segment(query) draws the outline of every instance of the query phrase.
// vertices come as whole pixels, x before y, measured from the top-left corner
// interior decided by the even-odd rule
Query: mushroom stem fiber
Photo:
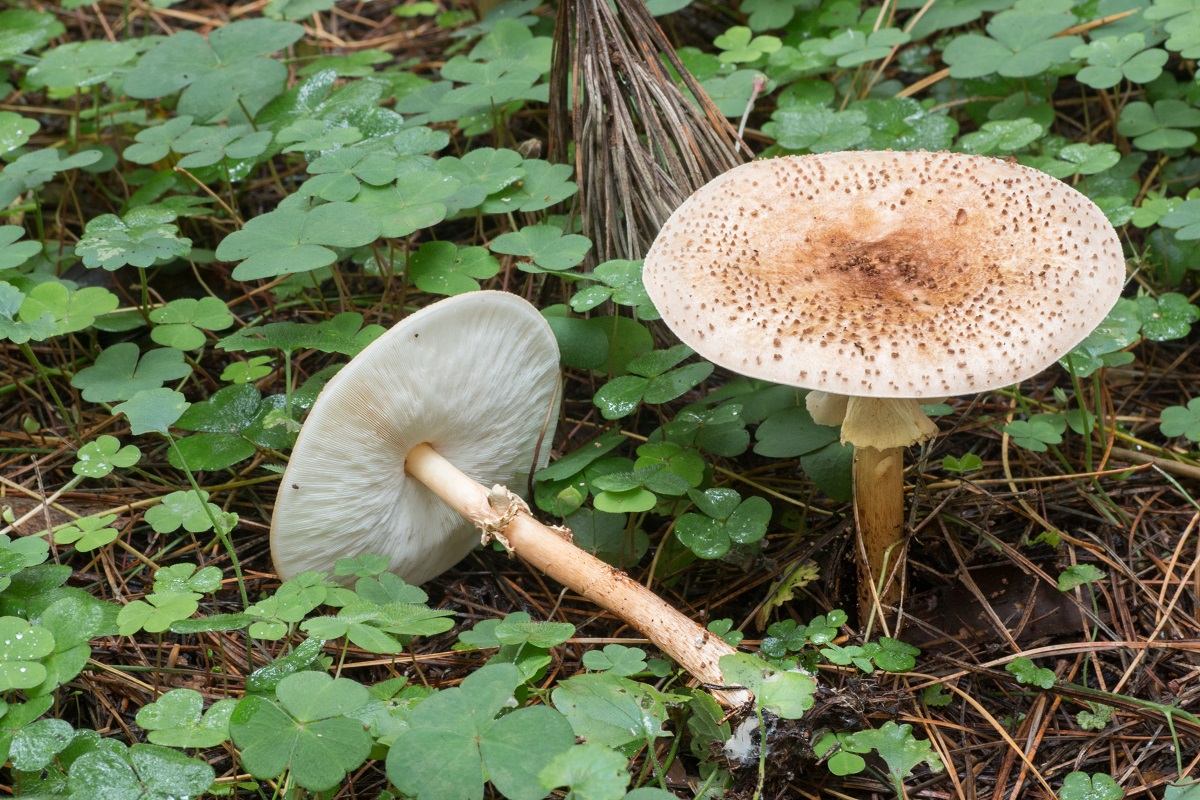
[[[854,452],[853,471],[855,490],[855,513],[858,532],[859,607],[860,623],[869,618],[876,592],[881,606],[897,605],[901,598],[902,570],[898,566],[903,564],[903,545],[893,546],[902,542],[904,533],[903,448],[898,447],[879,450],[872,447],[857,447]]]
[[[489,490],[463,473],[428,444],[419,444],[411,450],[405,462],[405,471],[432,491],[458,513],[486,532],[492,532],[515,555],[568,588],[609,611],[638,630],[704,684],[721,685],[723,681],[718,663],[721,656],[737,652],[717,636],[706,630],[620,570],[601,561],[570,542],[565,531],[556,531],[540,523],[522,509],[510,518],[492,506]],[[727,706],[739,705],[750,698],[746,691],[714,691],[718,701]]]

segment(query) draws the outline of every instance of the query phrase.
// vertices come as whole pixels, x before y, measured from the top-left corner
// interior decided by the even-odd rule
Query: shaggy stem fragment
[[[490,500],[497,495],[466,475],[427,444],[416,445],[405,460],[405,471],[440,497],[446,504],[486,533],[493,533],[512,553],[550,577],[621,618],[644,635],[704,684],[722,686],[719,658],[737,651],[618,569],[607,564],[571,543],[567,531],[557,531],[539,523],[525,509],[498,511]],[[750,698],[749,692],[716,690],[712,694],[725,706],[738,706]]]

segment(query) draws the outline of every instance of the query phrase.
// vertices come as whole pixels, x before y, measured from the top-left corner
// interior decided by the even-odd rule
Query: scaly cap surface
[[[1103,318],[1118,298],[1125,278],[1123,253],[1114,229],[1096,205],[1071,187],[1038,171],[998,159],[952,152],[836,152],[761,160],[732,169],[697,191],[670,216],[645,258],[644,284],[663,318],[679,338],[708,359],[744,375],[845,395],[899,398],[943,397],[977,392],[1018,382],[1042,370],[1079,343]]]

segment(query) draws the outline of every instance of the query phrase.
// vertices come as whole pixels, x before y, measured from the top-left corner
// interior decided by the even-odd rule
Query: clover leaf
[[[6,535],[0,534],[0,592],[6,589],[12,584],[12,577],[26,568],[43,563],[48,558],[49,546],[48,540],[35,536],[28,536],[11,539]]]
[[[160,633],[167,630],[174,622],[188,618],[198,610],[199,594],[188,591],[169,591],[167,592],[155,592],[145,596],[144,600],[134,600],[122,607],[117,617],[118,631],[121,635],[131,635],[141,630],[153,633]]]
[[[542,76],[537,68],[503,61],[485,62],[475,61],[465,56],[455,56],[446,62],[440,72],[444,79],[466,84],[452,89],[443,95],[442,102],[464,114],[477,107],[501,106],[514,100],[538,99],[541,94],[534,88]]]
[[[338,256],[332,247],[358,247],[374,241],[380,233],[379,223],[359,207],[349,203],[336,202],[312,206],[283,206],[249,220],[241,229],[224,238],[217,247],[216,258],[226,261],[243,261],[232,272],[236,280],[252,280],[278,277],[285,274],[309,271],[335,263]]]
[[[630,375],[618,376],[607,383],[596,392],[593,401],[606,419],[618,419],[633,412],[640,402],[659,404],[675,399],[709,377],[714,368],[710,362],[700,361],[672,369],[676,365],[693,354],[691,348],[681,344],[665,350],[655,351],[639,356],[626,364]]]
[[[712,488],[704,491],[689,490],[688,495],[703,514],[683,514],[676,521],[676,532],[681,542],[701,558],[708,559],[720,558],[728,552],[732,544],[748,544],[758,541],[765,535],[771,515],[771,506],[763,497],[753,497],[743,500],[735,490],[724,488]]]
[[[433,151],[445,146],[449,135],[419,127],[404,129],[404,120],[392,110],[379,106],[385,87],[381,81],[362,81],[340,82],[336,70],[324,68],[270,102],[256,118],[256,124],[271,126],[276,132],[276,142],[282,145],[297,144],[284,148],[311,151],[310,165],[319,158],[319,154],[352,143],[392,157]]]
[[[639,648],[623,646],[618,644],[610,644],[604,646],[603,650],[590,650],[584,653],[582,660],[584,666],[590,670],[621,676],[630,676],[641,672],[646,669],[646,652]]]
[[[1152,105],[1142,101],[1131,102],[1122,108],[1116,132],[1131,138],[1134,146],[1143,150],[1158,150],[1190,147],[1197,142],[1197,135],[1190,130],[1200,125],[1200,111],[1181,100],[1167,99],[1157,101]]]
[[[135,143],[126,148],[123,154],[124,158],[138,164],[149,164],[166,158],[177,140],[192,127],[193,117],[189,115],[182,115],[138,132],[135,137]]]
[[[960,27],[978,19],[986,12],[994,12],[1008,10],[1013,4],[1013,0],[939,0],[918,18],[911,18],[906,27],[914,40],[920,40],[937,31]],[[922,8],[924,4],[921,0],[900,0],[898,8],[917,9]]]
[[[229,363],[222,372],[219,378],[223,381],[228,381],[236,385],[247,384],[267,376],[273,371],[272,360],[269,356],[254,356],[245,361],[234,361]]]
[[[967,34],[956,37],[944,48],[942,59],[949,65],[951,78],[981,77],[997,73],[1004,77],[1030,77],[1044,73],[1056,65],[1070,61],[1073,49],[1082,44],[1081,37],[1056,35],[1075,24],[1075,17],[1070,13],[1071,3],[1067,0],[1018,0],[1013,9],[997,13],[986,25],[988,36]]]
[[[978,131],[962,136],[959,143],[964,152],[986,155],[996,153],[1009,153],[1022,149],[1042,137],[1045,132],[1044,127],[1028,117],[1015,120],[995,120],[984,123]]]
[[[1181,405],[1164,408],[1161,413],[1160,432],[1167,437],[1182,436],[1192,441],[1200,442],[1200,398],[1194,398],[1187,402],[1186,407]]]
[[[1059,575],[1057,585],[1060,591],[1068,591],[1101,580],[1107,576],[1105,572],[1091,564],[1077,564],[1068,567]]]
[[[0,111],[0,155],[6,154],[27,143],[41,126],[37,120],[26,117],[11,111]],[[0,268],[5,268],[7,264],[6,258],[12,258],[14,254],[5,255],[0,251]],[[20,231],[19,226],[2,226],[1,228],[16,227]]]
[[[124,414],[129,422],[131,432],[137,435],[153,431],[168,436],[168,429],[183,413],[189,405],[184,395],[176,391],[164,388],[140,390],[127,401],[113,407],[114,414]]]
[[[569,165],[552,163],[538,159],[528,159],[522,162],[523,175],[520,180],[509,183],[502,189],[488,197],[481,207],[485,213],[533,212],[548,208],[574,195],[578,188],[577,184],[569,179],[573,171]]]
[[[641,277],[642,269],[641,261],[611,260],[600,264],[585,278],[597,282],[575,293],[570,300],[571,308],[580,313],[586,312],[609,300],[619,305],[635,308],[639,319],[650,320],[660,318],[645,290]]]
[[[848,68],[884,58],[889,55],[893,48],[910,41],[910,34],[895,28],[882,28],[874,31],[866,32],[854,29],[849,29],[836,36],[820,49],[824,55],[836,58],[837,67]]]
[[[16,689],[29,689],[39,686],[47,677],[47,670],[40,660],[52,653],[55,647],[54,635],[48,630],[15,616],[0,617],[0,693]]]
[[[207,340],[202,330],[218,331],[228,329],[235,320],[225,304],[216,297],[207,296],[202,298],[180,298],[150,312],[148,318],[157,325],[151,332],[151,339],[161,345],[181,350],[192,350],[203,346]]]
[[[179,235],[179,228],[168,220],[176,217],[173,213],[152,207],[143,206],[132,210],[122,217],[107,213],[91,219],[87,224],[84,235],[76,247],[76,253],[82,256],[84,265],[90,268],[100,267],[111,272],[126,265],[146,268],[165,261],[186,256],[191,250],[191,239]]]
[[[74,544],[76,549],[81,552],[88,552],[111,543],[119,536],[119,530],[108,526],[116,519],[116,515],[82,517],[73,524],[56,530],[54,534],[54,539],[57,544]]]
[[[871,130],[867,144],[872,149],[898,149],[911,150],[918,149],[937,150],[950,148],[958,129],[958,123],[953,117],[943,113],[929,113],[915,99],[891,97],[887,98],[871,98],[854,102],[848,108],[866,114],[866,124]]]
[[[813,746],[813,751],[824,763],[826,767],[832,774],[840,776],[858,774],[865,769],[866,761],[860,756],[845,749],[845,742],[850,733],[843,733],[825,732]]]
[[[74,760],[69,771],[68,784],[72,798],[104,798],[108,800],[177,800],[182,797],[200,796],[207,793],[215,778],[214,770],[204,760],[188,757],[176,750],[151,744],[136,744],[127,750],[121,745],[93,749]]]
[[[222,578],[221,570],[213,565],[197,570],[197,565],[187,562],[161,568],[155,573],[154,588],[155,592],[188,591],[206,593],[216,592],[220,587]]]
[[[801,104],[775,110],[770,121],[763,126],[763,132],[775,139],[780,146],[789,150],[801,151],[805,150],[815,153],[852,149],[864,143],[870,136],[866,115],[859,110],[836,111],[820,106]]]
[[[206,748],[219,746],[229,739],[229,720],[238,701],[232,698],[221,699],[212,705],[207,712],[203,712],[203,696],[195,690],[182,688],[168,691],[157,700],[138,709],[135,720],[138,725],[148,731],[147,739],[154,744],[178,748]]]
[[[289,769],[292,780],[301,787],[316,791],[328,790],[339,784],[348,772],[363,763],[370,752],[372,741],[361,722],[347,716],[366,705],[370,698],[367,688],[349,679],[332,677],[323,673],[308,671],[285,676],[275,688],[276,701],[253,695],[242,699],[233,711],[229,727],[234,743],[241,751],[242,767],[259,779],[273,779]]]
[[[35,255],[41,252],[42,246],[36,241],[17,242],[25,233],[24,229],[17,225],[0,225],[0,269],[11,269],[19,266]],[[0,112],[0,130],[3,125],[3,114],[10,112]],[[0,152],[3,152],[3,142],[0,140]]]
[[[5,208],[25,192],[35,190],[61,172],[94,164],[102,158],[102,154],[97,150],[89,150],[66,156],[61,148],[48,148],[25,153],[14,161],[7,164],[0,174],[0,208]]]
[[[125,77],[124,90],[131,98],[152,99],[182,91],[178,105],[179,112],[205,122],[224,118],[235,112],[241,117],[241,110],[252,116],[283,89],[287,76],[287,68],[281,61],[262,57],[293,44],[304,35],[304,29],[299,25],[262,19],[237,20],[216,30],[206,39],[192,31],[180,31],[163,40],[141,56],[137,64]]]
[[[66,30],[54,14],[21,9],[10,9],[0,12],[0,61],[7,61],[18,55],[40,47],[52,39],[62,34]]]
[[[56,334],[58,325],[52,312],[45,311],[33,318],[19,316],[26,296],[16,287],[0,280],[0,340],[8,340],[18,344],[23,344],[31,340],[40,341]]]
[[[621,747],[631,743],[653,744],[654,740],[669,735],[664,726],[668,720],[667,704],[678,699],[647,686],[611,672],[580,675],[561,681],[552,693],[553,703],[567,718],[576,735],[594,743],[615,747]]]
[[[1135,356],[1123,350],[1138,340],[1141,323],[1136,304],[1131,299],[1121,298],[1114,306],[1103,321],[1078,345],[1066,356],[1060,359],[1060,364],[1078,377],[1086,377],[1103,366],[1117,366],[1131,362]]]
[[[479,289],[479,280],[491,278],[499,272],[499,262],[482,247],[458,247],[454,243],[445,241],[424,242],[409,258],[407,269],[411,280],[421,291],[443,295],[454,295]]]
[[[1200,56],[1200,7],[1191,0],[1159,0],[1143,10],[1144,19],[1155,21],[1166,20],[1165,29],[1171,35],[1165,43],[1166,48],[1179,52],[1183,58],[1193,59]]]
[[[56,89],[77,89],[100,84],[124,72],[127,65],[137,57],[138,49],[129,42],[98,41],[71,42],[51,49],[43,53],[41,60],[26,73],[25,80],[30,87]]]
[[[1058,794],[1059,800],[1121,800],[1126,794],[1111,776],[1103,773],[1092,775],[1076,771],[1068,774],[1064,779]]]
[[[728,685],[743,686],[755,695],[754,700],[756,705],[786,719],[798,719],[815,704],[816,681],[805,672],[780,670],[749,654],[737,653],[720,657],[719,663],[722,675]]]
[[[302,185],[299,191],[302,196],[313,196],[329,201],[348,201],[357,196],[363,183],[375,186],[384,186],[397,178],[397,158],[391,154],[371,151],[363,148],[344,148],[326,153],[308,164],[308,173],[313,176]]]
[[[362,215],[374,223],[384,236],[395,238],[406,236],[422,228],[430,227],[444,220],[449,210],[445,202],[461,188],[459,180],[432,170],[415,170],[401,175],[393,184],[380,187],[364,186],[353,202]]]
[[[1009,434],[1016,445],[1035,452],[1046,452],[1048,445],[1056,445],[1062,443],[1062,434],[1066,428],[1066,420],[1058,414],[1035,414],[1028,420],[1016,420],[1003,426],[1003,432]]]
[[[908,724],[900,725],[888,720],[878,729],[861,731],[848,735],[843,741],[843,747],[851,753],[869,753],[874,749],[885,762],[894,787],[899,787],[903,780],[908,777],[916,766],[924,762],[932,772],[940,772],[945,769],[940,757],[933,751],[930,741],[916,739],[912,734],[912,726]]]
[[[73,289],[57,281],[46,281],[31,288],[21,304],[20,316],[23,321],[33,322],[44,318],[48,312],[55,320],[55,334],[59,335],[84,330],[92,326],[98,317],[109,313],[117,307],[119,300],[117,296],[105,288],[96,286]]]
[[[224,126],[194,126],[181,133],[172,143],[171,148],[178,153],[185,154],[178,162],[180,167],[191,169],[213,165],[227,159],[240,160],[250,159],[263,153],[272,141],[271,131],[254,131],[249,124]]]
[[[198,495],[195,490],[175,491],[163,497],[160,503],[145,512],[145,520],[157,533],[170,533],[182,527],[189,532],[198,533],[213,529],[212,518],[223,513],[218,506],[207,502],[209,493],[201,489]]]
[[[471,208],[481,205],[485,199],[522,180],[526,174],[521,155],[512,150],[483,147],[469,151],[460,158],[448,156],[438,159],[437,170],[457,180],[460,187],[448,204],[458,209]]]
[[[735,26],[713,40],[713,45],[720,50],[719,58],[722,63],[728,64],[753,62],[770,53],[780,49],[782,42],[778,37],[767,35],[754,36],[749,27]]]
[[[1123,79],[1138,84],[1148,83],[1158,77],[1169,57],[1167,51],[1157,48],[1148,49],[1144,33],[1136,32],[1121,37],[1107,36],[1094,39],[1088,44],[1075,47],[1071,53],[1073,58],[1087,58],[1088,64],[1075,75],[1078,81],[1097,89],[1106,89],[1115,86]]]
[[[1188,302],[1188,298],[1182,294],[1170,292],[1156,298],[1145,296],[1134,298],[1142,324],[1142,336],[1149,341],[1166,341],[1183,338],[1190,333],[1192,324],[1200,318],[1200,309]]]
[[[572,746],[574,739],[570,725],[559,712],[544,706],[517,709],[498,719],[496,715],[514,702],[513,693],[523,680],[520,671],[512,664],[489,664],[469,675],[458,687],[443,690],[420,703],[408,713],[408,728],[402,731],[392,744],[386,763],[388,777],[402,793],[424,800],[456,798],[480,800],[484,795],[485,781],[490,780],[497,791],[512,800],[535,800],[545,795],[537,776],[556,755]]]
[[[173,349],[156,349],[140,355],[137,344],[130,342],[121,342],[102,351],[92,365],[77,372],[71,381],[72,386],[81,389],[83,398],[91,402],[110,402],[130,399],[140,392],[159,388],[166,382],[181,379],[190,374],[192,369],[184,360],[181,351]]]
[[[1059,179],[1064,179],[1077,174],[1090,175],[1106,172],[1120,161],[1120,154],[1112,144],[1106,143],[1097,144],[1075,143],[1064,146],[1055,153],[1021,158],[1021,162],[1045,172]]]
[[[533,263],[522,262],[518,264],[523,271],[537,273],[543,270],[559,271],[569,269],[581,263],[592,245],[589,239],[577,234],[565,234],[561,229],[549,225],[540,224],[523,227],[518,231],[502,234],[491,241],[489,247],[493,252],[530,258]]]
[[[583,800],[618,800],[624,798],[630,779],[627,759],[618,752],[597,743],[585,743],[558,753],[540,772],[539,779],[542,788],[547,791],[564,786],[569,787],[568,796]]]
[[[1032,685],[1047,689],[1052,688],[1058,680],[1052,670],[1045,668],[1038,668],[1031,659],[1024,657],[1017,657],[1005,667],[1006,671],[1015,676],[1019,683],[1025,685]]]
[[[316,325],[291,322],[270,323],[261,326],[244,329],[221,339],[217,346],[232,352],[252,352],[268,349],[280,349],[287,353],[300,349],[313,349],[352,356],[359,352],[384,332],[384,327],[373,324],[363,326],[363,315],[357,312],[343,312]]]

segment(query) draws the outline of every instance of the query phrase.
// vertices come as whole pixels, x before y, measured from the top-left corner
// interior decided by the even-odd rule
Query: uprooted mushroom
[[[392,571],[410,583],[423,583],[450,568],[480,542],[494,539],[523,560],[629,623],[705,684],[722,684],[718,660],[737,651],[628,576],[571,543],[569,531],[542,526],[513,489],[526,485],[529,470],[545,464],[558,411],[559,353],[551,328],[537,310],[522,298],[502,292],[480,291],[445,299],[407,317],[357,355],[322,391],[300,433],[281,485],[272,520],[271,549],[278,573],[285,579],[306,570],[331,570],[337,559],[370,552],[389,557]],[[733,705],[749,698],[745,691],[717,691],[715,697]]]
[[[744,375],[810,389],[806,402],[815,422],[842,426],[841,439],[853,445],[861,613],[900,600],[904,524],[903,449],[936,436],[937,426],[921,411],[920,402],[1007,386],[1035,375],[1073,348],[1100,323],[1119,297],[1126,271],[1116,231],[1096,205],[1071,187],[1038,171],[1007,161],[958,153],[886,152],[832,153],[757,161],[731,170],[691,195],[664,225],[645,259],[644,285],[669,328],[702,356]]]

